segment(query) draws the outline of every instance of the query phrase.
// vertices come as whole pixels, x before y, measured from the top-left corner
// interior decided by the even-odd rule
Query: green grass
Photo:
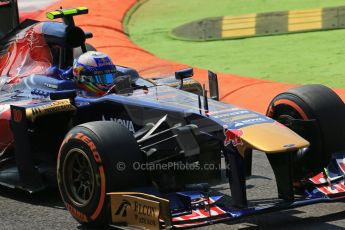
[[[182,41],[173,39],[168,35],[171,29],[187,22],[207,17],[223,16],[262,12],[279,11],[293,9],[303,9],[345,5],[345,0],[333,0],[329,1],[321,0],[220,0],[213,1],[205,0],[149,0],[132,14],[127,26],[132,40],[141,47],[160,57],[181,63],[225,73],[231,73],[255,78],[266,79],[287,83],[321,83],[332,87],[345,88],[345,29],[339,30],[304,33],[261,37],[244,39],[203,42]]]

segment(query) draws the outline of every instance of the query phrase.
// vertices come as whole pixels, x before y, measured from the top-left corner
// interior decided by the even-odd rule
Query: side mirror
[[[211,71],[208,71],[209,87],[210,91],[210,95],[211,99],[219,101],[219,92],[218,83],[217,74]]]
[[[193,68],[189,68],[185,69],[179,70],[175,72],[175,79],[179,80],[183,80],[183,79],[192,77],[194,73],[193,72]]]
[[[180,87],[178,88],[182,89],[183,87],[183,79],[192,77],[194,73],[193,70],[193,68],[189,68],[185,69],[179,70],[175,72],[175,79],[180,80],[181,82]]]
[[[120,94],[124,94],[133,93],[133,89],[131,85],[131,76],[129,75],[123,75],[125,76],[121,76],[117,77],[115,83],[116,83],[114,88],[115,92],[115,93]]]

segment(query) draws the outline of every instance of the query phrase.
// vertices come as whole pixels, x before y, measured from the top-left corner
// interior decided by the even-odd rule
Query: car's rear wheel
[[[294,160],[294,180],[300,180],[312,176],[321,171],[327,166],[331,158],[332,153],[345,149],[345,143],[343,139],[345,132],[345,110],[344,103],[336,93],[327,87],[320,85],[306,85],[300,87],[294,88],[278,95],[272,100],[267,111],[268,116],[284,124],[306,139],[310,142],[310,147],[304,151],[299,151]],[[285,122],[292,119],[298,119],[292,126]],[[298,123],[298,120],[303,121]]]
[[[58,164],[57,168],[58,176],[58,184],[61,195],[66,207],[71,213],[73,217],[83,224],[95,226],[102,226],[108,224],[110,211],[109,202],[106,193],[114,191],[127,191],[134,187],[145,186],[147,181],[144,173],[139,171],[135,171],[133,167],[133,162],[143,162],[143,156],[132,134],[123,126],[111,121],[96,121],[77,126],[70,131],[66,136],[61,146],[58,157]],[[120,162],[122,168],[116,168]]]

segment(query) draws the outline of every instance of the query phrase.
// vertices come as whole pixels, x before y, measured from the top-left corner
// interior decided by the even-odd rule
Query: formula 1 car
[[[49,74],[47,70],[54,66],[65,69],[71,66],[75,57],[91,48],[84,41],[93,35],[74,25],[73,16],[89,12],[87,8],[60,9],[46,14],[49,19],[63,18],[63,22],[49,22],[26,21],[19,25],[15,1],[0,1],[0,15],[7,13],[10,17],[0,27],[1,42],[0,61],[0,185],[35,192],[48,186],[57,184],[66,207],[75,219],[84,225],[103,226],[135,225],[151,229],[192,227],[237,219],[241,217],[321,202],[335,201],[345,198],[344,176],[345,172],[344,157],[345,143],[342,139],[345,135],[345,108],[341,99],[329,88],[319,85],[307,85],[290,90],[275,97],[268,107],[267,116],[232,105],[218,102],[218,87],[216,74],[209,71],[210,99],[206,89],[192,79],[193,69],[186,69],[174,72],[176,77],[144,79],[133,69],[117,65],[119,79],[105,96],[98,97],[84,96],[73,80]],[[264,206],[249,206],[246,194],[246,176],[251,175],[252,149],[266,153],[276,178],[279,202]],[[209,184],[219,181],[222,157],[224,157],[231,191],[231,202],[223,202],[223,195],[209,188]],[[186,167],[195,169],[190,172]]]

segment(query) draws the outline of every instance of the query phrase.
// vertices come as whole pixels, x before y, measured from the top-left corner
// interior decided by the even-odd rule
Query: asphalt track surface
[[[88,229],[81,226],[75,221],[64,207],[59,195],[58,189],[50,189],[44,192],[31,195],[25,192],[0,187],[0,230],[21,229],[21,230],[32,229],[50,229],[54,230],[69,229]],[[324,204],[317,204],[289,210],[245,218],[239,221],[207,226],[199,228],[204,230],[209,229],[313,229],[345,229],[345,207],[344,203],[326,203]],[[265,203],[271,201],[276,195],[276,190],[274,178],[265,155],[259,152],[254,153],[253,176],[247,180],[247,190],[249,199],[253,203]],[[215,187],[215,189],[229,193],[228,185],[226,180],[222,183]]]
[[[39,11],[44,9],[50,5],[54,3],[60,1],[58,0],[33,0],[35,1],[29,0],[18,0],[18,5],[20,13],[21,12],[30,12]]]
[[[60,0],[33,0],[35,1],[29,0],[18,0],[18,6],[20,21],[22,21],[26,19],[35,19],[36,16],[44,12],[44,9],[53,4],[59,1]]]

